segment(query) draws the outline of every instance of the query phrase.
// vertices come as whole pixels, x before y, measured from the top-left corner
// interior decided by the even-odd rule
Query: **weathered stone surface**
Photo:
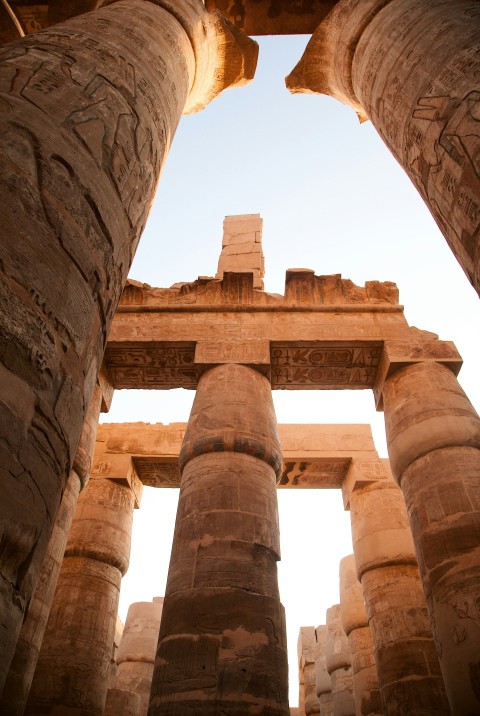
[[[317,647],[315,657],[315,680],[317,697],[318,697],[321,704],[321,696],[325,694],[331,693],[331,679],[326,664],[326,655],[327,629],[326,625],[318,625],[316,629]]]
[[[316,629],[313,627],[301,627],[299,633],[297,649],[298,653],[299,671],[299,703],[303,705],[303,709],[306,716],[320,713],[320,703],[317,696],[315,662],[320,652],[324,651],[324,646],[323,642],[318,643]]]
[[[334,710],[333,695],[331,691],[323,693],[319,696],[320,708],[320,712],[321,716],[334,716]]]
[[[258,213],[253,215],[229,216],[225,217],[222,245],[222,250],[219,260],[216,278],[223,279],[225,272],[253,273],[253,289],[263,289],[264,265],[264,258],[262,248],[262,233],[263,221]]]
[[[404,500],[401,492],[391,479],[361,486],[351,492],[350,503],[353,544],[357,571],[362,587],[373,644],[384,713],[393,716],[407,712],[414,714],[449,714],[449,708],[435,650],[421,582],[419,574]]]
[[[302,0],[302,2],[286,2],[282,0],[265,0],[260,2],[256,0],[206,0],[207,8],[218,8],[233,23],[249,35],[311,34],[335,3],[335,0]]]
[[[139,694],[126,690],[115,688],[110,688],[107,692],[105,707],[103,714],[103,716],[140,716],[141,712],[140,706],[141,700]]]
[[[25,713],[32,716],[64,713],[70,716],[101,716],[104,709],[113,649],[121,578],[128,568],[134,500],[133,492],[127,487],[108,480],[92,479],[80,496],[72,526],[42,646]]]
[[[75,456],[73,466],[68,479],[44,559],[41,566],[38,583],[31,599],[21,630],[0,701],[0,711],[5,716],[22,716],[34,674],[67,542],[79,494],[89,477],[93,456],[102,396],[100,388],[97,384],[90,403]]]
[[[163,604],[163,598],[156,598],[151,602],[139,602],[132,604],[129,608],[121,641],[116,660],[118,665],[115,682],[115,688],[134,692],[140,696],[140,703],[138,709],[138,716],[146,716],[148,709],[153,672],[158,640]]]
[[[480,175],[476,148],[479,58],[477,49],[480,38],[480,9],[476,0],[443,0],[432,2],[421,0],[340,0],[315,32],[302,59],[287,80],[287,85],[292,92],[317,92],[331,95],[353,107],[362,119],[370,118],[385,142],[417,188],[472,284],[480,293],[480,254],[479,247],[480,207]]]
[[[375,389],[384,378],[389,365],[382,347],[388,343],[390,352],[399,352],[412,360],[439,359],[459,367],[461,360],[453,344],[440,341],[434,334],[409,327],[405,320],[395,284],[370,281],[362,288],[338,275],[318,276],[308,269],[290,269],[286,275],[285,297],[255,289],[252,273],[226,272],[221,280],[201,277],[196,282],[175,284],[169,290],[129,282],[124,292],[109,337],[105,360],[113,385],[118,388],[168,389],[178,387],[195,388],[199,378],[206,368],[225,363],[239,363],[258,368],[269,378],[273,389]],[[162,340],[152,341],[152,335],[161,336]]]
[[[327,633],[326,646],[326,667],[331,679],[331,689],[333,705],[333,713],[337,716],[355,716],[355,703],[353,695],[353,679],[350,650],[347,637],[343,629],[341,618],[341,608],[339,604],[327,609],[326,618]]]
[[[207,13],[201,0],[178,0],[175,4],[126,0],[70,20],[0,49],[0,119],[1,155],[2,288],[0,294],[0,390],[4,398],[0,412],[1,478],[0,514],[2,537],[0,568],[0,688],[10,663],[26,606],[33,591],[74,455],[104,350],[107,332],[153,197],[159,174],[182,111],[197,111],[228,85],[239,84],[252,75],[256,59],[256,44],[229,29],[220,16]]]
[[[342,625],[348,639],[352,664],[353,684],[353,692],[355,703],[356,716],[381,716],[383,712],[372,639],[365,606],[362,587],[357,577],[357,571],[354,554],[341,559],[340,566],[340,601]]]
[[[387,436],[394,474],[404,494],[443,676],[452,710],[456,714],[470,714],[480,709],[479,674],[480,621],[477,605],[480,598],[480,517],[478,495],[480,491],[480,420],[451,371],[445,366],[434,364],[421,364],[398,369],[387,379],[383,390]]]
[[[277,488],[339,488],[352,472],[351,467],[355,464],[357,480],[367,480],[385,473],[374,447],[370,427],[365,425],[314,425],[284,424],[278,426],[284,460],[282,473]],[[185,423],[160,424],[130,423],[112,424],[104,423],[99,427],[92,474],[117,479],[124,477],[136,486],[136,478],[146,485],[158,487],[180,487],[178,459],[186,427]]]
[[[279,558],[278,522],[275,483],[281,469],[281,458],[269,383],[261,374],[241,365],[228,365],[212,369],[203,375],[200,381],[180,456],[182,478],[176,524],[149,709],[150,715],[195,713],[209,715],[216,710],[232,715],[257,710],[269,716],[288,714],[286,645],[284,616],[278,593],[276,563]]]

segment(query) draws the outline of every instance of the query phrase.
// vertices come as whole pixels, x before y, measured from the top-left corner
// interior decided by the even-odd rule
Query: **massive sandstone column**
[[[243,365],[231,364],[211,368],[200,378],[180,457],[181,489],[148,716],[182,716],[187,713],[209,716],[214,713],[229,715],[258,712],[266,716],[286,716],[289,712],[287,691],[288,683],[284,611],[279,599],[276,564],[279,559],[279,543],[276,482],[281,473],[282,461],[269,381],[257,371]]]
[[[0,690],[12,658],[26,605],[33,591],[75,452],[105,346],[108,329],[152,200],[159,175],[181,114],[198,110],[227,86],[241,83],[254,72],[256,44],[230,31],[218,16],[207,13],[201,0],[122,0],[0,48],[0,197],[2,276],[0,289],[0,497]]]
[[[306,716],[310,716],[313,714],[320,714],[320,704],[317,695],[316,684],[315,661],[318,654],[319,646],[317,639],[316,629],[313,627],[301,627],[299,634],[297,647],[299,668],[299,706]]]
[[[441,667],[452,712],[465,715],[480,712],[480,499],[480,420],[451,370],[447,366],[434,362],[422,362],[406,365],[400,361],[398,370],[393,363],[383,388],[383,397],[388,446],[393,474],[401,487],[406,503]]]
[[[114,646],[115,628],[121,579],[128,569],[133,512],[135,501],[134,491],[126,482],[92,477],[79,499],[66,549],[48,622],[25,712],[30,715],[101,716],[105,705],[112,650]]]
[[[326,642],[326,666],[331,678],[333,709],[334,716],[355,716],[355,704],[353,696],[353,681],[350,650],[347,638],[342,626],[340,606],[339,603],[327,609],[326,616],[327,637]]]
[[[90,403],[72,468],[70,473],[44,559],[41,566],[38,583],[28,607],[0,701],[0,711],[3,716],[22,716],[34,674],[58,579],[79,493],[89,479],[102,399],[102,390],[97,383]]]
[[[383,711],[373,648],[373,643],[365,607],[362,587],[358,580],[354,554],[340,560],[340,601],[342,625],[348,640],[352,662],[353,680],[353,689],[355,704],[356,716],[382,716]]]
[[[434,644],[402,493],[391,478],[363,483],[351,492],[350,505],[353,545],[358,577],[361,583],[372,637],[384,712],[388,716],[399,716],[407,712],[419,716],[432,714],[448,716],[449,710]]]
[[[315,664],[315,678],[316,692],[320,707],[320,716],[333,716],[333,705],[332,684],[330,675],[327,670],[326,661],[327,625],[321,625],[316,627],[317,645]]]
[[[151,602],[137,602],[130,605],[128,612],[122,637],[116,658],[117,666],[115,681],[115,689],[135,692],[140,696],[139,716],[146,716],[148,709],[150,693],[163,606],[163,597],[157,597]]]
[[[480,165],[478,147],[480,128],[480,92],[478,84],[480,65],[478,46],[480,39],[480,7],[477,0],[340,0],[313,34],[302,59],[286,81],[292,92],[315,92],[330,95],[353,107],[362,119],[370,119],[389,148],[411,179],[425,201],[456,257],[475,288],[480,294]]]
[[[110,688],[107,692],[105,707],[103,714],[103,716],[140,716],[141,712],[141,698],[139,694],[131,691],[114,688]]]

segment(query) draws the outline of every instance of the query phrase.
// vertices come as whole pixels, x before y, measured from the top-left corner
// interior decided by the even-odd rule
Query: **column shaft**
[[[2,538],[0,556],[0,690],[12,658],[26,605],[32,595],[75,452],[105,346],[107,333],[153,198],[158,178],[182,111],[199,109],[229,84],[241,83],[252,74],[256,56],[251,43],[236,33],[234,38],[217,16],[207,13],[202,0],[123,0],[72,19],[0,49],[0,164],[3,181],[0,187],[2,278],[0,286],[0,521]]]
[[[279,558],[279,544],[276,481],[282,463],[269,381],[256,371],[241,365],[226,365],[210,369],[201,377],[180,456],[181,478],[180,496],[150,702],[149,716],[182,716],[187,713],[209,716],[213,713],[236,714],[259,711],[266,716],[285,716],[289,713],[287,692],[288,682],[284,613],[278,593],[276,564]]]
[[[331,678],[326,666],[326,655],[327,629],[326,625],[318,625],[316,629],[317,645],[315,661],[315,680],[316,692],[320,707],[320,716],[333,716],[333,696],[331,690],[332,687]]]
[[[28,607],[0,701],[0,709],[4,716],[22,716],[34,674],[48,619],[79,494],[89,477],[102,399],[101,388],[97,385],[90,403],[72,468],[65,489],[45,556],[41,566],[38,583]]]
[[[454,375],[447,367],[434,363],[419,363],[396,371],[386,381],[383,392],[388,446],[393,472],[404,494],[424,588],[443,675],[453,714],[470,714],[480,711],[480,693],[478,687],[480,675],[480,620],[478,608],[480,591],[480,421]]]
[[[358,576],[362,586],[373,643],[384,712],[389,716],[398,716],[407,712],[419,716],[433,713],[448,716],[449,710],[432,635],[402,493],[390,479],[352,490],[350,501],[353,543]]]
[[[353,695],[353,677],[348,640],[342,626],[340,604],[327,608],[326,619],[327,632],[326,651],[326,666],[331,678],[333,709],[334,716],[355,716],[355,703]]]
[[[156,653],[163,605],[163,598],[155,598],[153,602],[138,602],[130,605],[122,637],[116,658],[117,668],[115,679],[115,688],[134,692],[139,695],[140,700],[138,716],[147,716]]]
[[[479,118],[478,111],[480,96],[478,85],[480,28],[480,6],[475,0],[340,0],[315,32],[301,61],[286,81],[292,91],[312,91],[331,95],[353,106],[362,118],[370,118],[384,141],[421,194],[449,245],[476,290],[480,293],[480,165],[478,157]]]
[[[31,716],[66,713],[70,716],[102,716],[105,703],[114,638],[121,578],[128,568],[134,497],[131,489],[112,480],[91,479],[79,499],[48,622],[25,712]]]
[[[340,566],[340,601],[342,625],[347,636],[352,660],[353,688],[356,716],[382,716],[383,711],[373,646],[373,642],[366,612],[362,588],[358,580],[354,554],[341,559]]]

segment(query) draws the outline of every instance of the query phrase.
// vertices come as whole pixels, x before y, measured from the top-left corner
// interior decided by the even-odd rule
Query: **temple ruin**
[[[0,5],[0,65],[2,196],[0,420],[2,465],[0,512],[0,712],[8,716],[56,716],[242,714],[474,714],[480,710],[480,523],[479,418],[456,378],[463,362],[453,342],[407,324],[394,282],[370,281],[361,287],[339,275],[318,275],[308,268],[287,269],[284,295],[265,292],[260,215],[227,216],[217,274],[161,289],[126,279],[180,116],[200,111],[225,89],[242,86],[254,77],[258,48],[250,35],[301,33],[312,35],[304,55],[286,81],[290,91],[325,93],[351,106],[363,121],[369,118],[421,194],[471,284],[479,291],[478,55],[480,7],[476,0],[243,0],[83,0],[39,2],[3,0]],[[285,616],[276,580],[280,555],[277,489],[340,488],[352,524],[353,550],[340,564],[340,602],[327,610],[324,624],[302,627],[298,647],[300,707],[289,710]],[[166,592],[159,602],[134,607],[121,637],[117,617],[121,581],[129,566],[133,510],[140,508],[143,485],[181,488]],[[379,459],[367,426],[277,426],[271,390],[343,390],[372,390],[377,409],[384,412],[389,459]],[[97,430],[100,412],[108,412],[115,389],[194,389],[196,399],[186,425],[105,425]]]

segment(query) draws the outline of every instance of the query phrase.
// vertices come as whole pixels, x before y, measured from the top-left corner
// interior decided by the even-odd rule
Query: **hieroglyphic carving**
[[[283,467],[283,471],[277,488],[336,488],[340,487],[347,473],[352,458],[313,458],[306,461],[285,461]]]
[[[169,487],[176,488],[180,487],[180,476],[178,460],[167,461],[148,457],[134,457],[133,462],[138,476],[142,483],[147,486],[158,487]]]
[[[235,25],[243,30],[248,34],[293,34],[298,33],[309,34],[313,32],[318,24],[335,2],[333,0],[206,0],[207,9],[218,9]]]
[[[197,384],[197,378],[194,366],[194,345],[175,346],[166,344],[158,346],[152,345],[147,349],[130,345],[123,347],[108,347],[105,356],[105,361],[113,386],[118,389],[127,388],[161,389],[182,388],[195,388]]]
[[[48,26],[48,4],[19,5],[15,4],[15,12],[21,24],[25,34],[29,34],[34,33]]]
[[[372,387],[374,382],[381,354],[381,343],[360,343],[352,345],[302,344],[296,345],[271,343],[272,388],[305,389],[319,389],[342,388],[351,389]]]

